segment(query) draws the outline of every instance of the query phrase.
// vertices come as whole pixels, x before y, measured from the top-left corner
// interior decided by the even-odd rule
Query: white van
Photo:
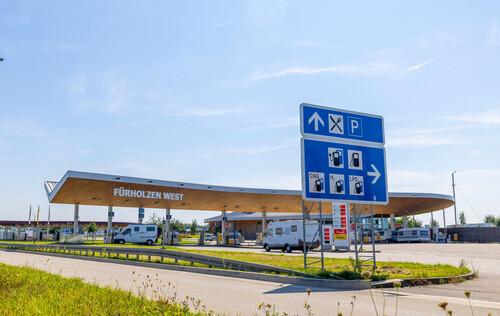
[[[156,225],[152,224],[136,224],[132,225],[128,225],[119,235],[118,233],[114,238],[114,242],[122,244],[127,243],[145,244],[150,245],[157,242],[158,238],[158,230]]]
[[[303,224],[301,220],[289,220],[291,221],[272,222],[268,224],[263,237],[263,246],[266,251],[270,251],[272,249],[280,249],[287,252],[292,252],[292,250],[303,250]],[[314,221],[307,221],[305,225],[306,229],[306,246],[311,249],[316,248],[320,246],[320,238],[318,228],[318,222]]]
[[[430,235],[430,229],[428,228],[414,227],[416,228],[403,228],[398,230],[398,234],[397,239],[398,242],[426,242],[431,240]]]

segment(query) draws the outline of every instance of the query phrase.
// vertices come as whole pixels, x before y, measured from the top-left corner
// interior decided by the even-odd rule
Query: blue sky
[[[270,188],[300,189],[299,105],[304,102],[381,115],[385,118],[388,182],[390,192],[426,192],[451,194],[451,173],[456,169],[457,207],[465,212],[468,222],[480,222],[486,213],[500,215],[496,194],[500,189],[500,88],[500,3],[493,1],[364,1],[353,3],[337,1],[64,1],[4,1],[0,2],[0,57],[6,58],[0,65],[0,219],[27,219],[29,207],[40,205],[42,219],[46,218],[48,203],[43,187],[43,180],[59,180],[68,169],[199,183]],[[107,208],[81,207],[81,220],[106,220]],[[73,209],[71,205],[52,205],[52,219],[71,220]],[[217,213],[203,212],[186,213],[177,211],[174,216],[186,221],[210,217]],[[138,217],[136,209],[117,209],[115,220],[134,221]],[[452,223],[453,211],[448,209],[447,223]],[[147,209],[146,218],[155,211]]]

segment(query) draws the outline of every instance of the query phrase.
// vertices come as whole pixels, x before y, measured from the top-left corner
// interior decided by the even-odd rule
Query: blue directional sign
[[[385,142],[384,138],[383,117],[375,115],[354,112],[350,111],[307,104],[301,104],[300,108],[301,134],[307,138],[312,138],[335,139],[341,142],[347,143],[370,144],[375,144],[383,146]]]
[[[302,190],[304,199],[312,201],[323,201],[330,202],[335,201],[349,203],[387,204],[388,200],[385,157],[385,148],[377,146],[373,147],[360,145],[349,144],[302,138],[301,146],[302,154]]]

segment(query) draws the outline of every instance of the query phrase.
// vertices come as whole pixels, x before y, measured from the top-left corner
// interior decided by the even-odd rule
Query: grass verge
[[[331,258],[324,258],[324,264],[325,270],[311,268],[307,269],[303,269],[303,257],[280,254],[271,254],[244,252],[224,251],[193,250],[182,249],[182,251],[206,255],[216,256],[221,258],[239,260],[263,264],[270,264],[275,266],[308,273],[328,278],[332,275],[348,279],[362,279],[361,274],[354,272],[355,263],[353,259]],[[446,264],[425,264],[409,262],[387,262],[379,261],[377,263],[378,269],[371,279],[378,280],[438,277],[459,276],[467,274],[471,272],[466,266],[457,267]],[[312,266],[320,267],[320,263]],[[308,257],[310,258],[321,259],[318,257]],[[367,267],[365,271],[372,270]],[[373,264],[371,261],[366,264]],[[167,248],[172,249],[173,247]]]
[[[271,254],[261,253],[226,251],[202,250],[183,249],[175,247],[161,247],[166,249],[212,256],[227,259],[231,259],[268,265],[304,272],[326,278],[340,278],[349,280],[366,278],[366,272],[363,278],[363,271],[371,271],[371,267],[366,267],[359,273],[354,271],[355,263],[353,259],[331,258],[324,258],[324,264],[325,270],[318,269],[320,266],[319,262],[311,268],[304,269],[303,264],[303,257],[299,255]],[[413,279],[437,277],[448,277],[465,275],[471,272],[469,268],[463,265],[457,267],[447,264],[426,264],[410,262],[387,262],[379,261],[377,264],[378,268],[373,275],[370,273],[371,280],[401,279]],[[165,258],[162,262],[161,257],[142,255],[137,258],[128,258],[124,255],[116,256],[109,256],[96,246],[95,253],[88,254],[86,253],[82,255],[141,261],[148,261],[160,263],[187,265],[192,265],[189,263]],[[133,245],[118,245],[106,245],[106,247],[133,247],[146,248],[149,246]],[[206,265],[198,264],[194,263],[193,266],[207,267]],[[75,252],[69,252],[69,254],[79,254]],[[320,259],[313,257],[309,257],[309,259]],[[366,262],[368,265],[372,262]]]
[[[28,315],[32,314],[53,315],[173,315],[208,315],[212,313],[199,306],[199,301],[190,302],[189,298],[179,302],[172,297],[157,295],[155,299],[148,300],[139,290],[139,296],[133,295],[131,291],[125,291],[86,283],[77,278],[65,278],[58,275],[54,275],[28,267],[19,267],[0,264],[0,282],[1,314],[10,315]]]

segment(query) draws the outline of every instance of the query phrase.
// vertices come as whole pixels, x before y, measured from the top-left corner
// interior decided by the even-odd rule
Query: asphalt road
[[[133,266],[117,263],[106,263],[34,253],[24,253],[0,250],[0,262],[15,265],[30,265],[54,273],[70,277],[80,277],[88,282],[103,285],[116,286],[154,297],[153,289],[169,289],[163,291],[163,295],[168,296],[176,295],[180,300],[185,299],[187,295],[201,300],[208,309],[212,308],[218,313],[225,313],[231,315],[254,315],[258,310],[259,303],[275,305],[276,310],[290,314],[307,315],[308,311],[303,307],[306,301],[311,307],[312,313],[316,315],[331,315],[336,313],[340,303],[340,310],[345,315],[349,315],[354,300],[354,315],[375,315],[372,297],[380,315],[385,301],[385,313],[394,315],[397,297],[398,315],[442,315],[443,311],[436,305],[446,300],[455,315],[470,315],[469,303],[463,293],[466,289],[471,291],[471,302],[476,315],[487,315],[489,311],[494,315],[500,315],[500,293],[496,288],[500,278],[500,274],[494,267],[500,268],[500,245],[461,245],[411,244],[409,245],[382,245],[377,247],[379,260],[390,260],[413,261],[433,263],[441,262],[457,264],[460,259],[473,260],[480,271],[479,279],[458,284],[405,288],[397,293],[394,289],[382,290],[346,291],[313,288],[309,298],[305,287],[261,281],[240,279],[160,269]],[[349,254],[327,253],[327,256],[349,256]],[[145,291],[142,282],[152,285]],[[262,251],[259,249],[246,248],[246,251]]]
[[[470,291],[476,299],[494,302],[500,302],[500,256],[500,244],[465,244],[457,243],[447,244],[425,243],[411,243],[387,244],[376,244],[376,255],[377,261],[392,261],[415,262],[431,264],[445,263],[457,266],[463,260],[471,270],[479,270],[479,278],[462,283],[420,287],[404,288],[405,293],[455,297],[462,298],[465,291]],[[208,249],[217,250],[233,251],[266,252],[260,247],[246,247],[242,248],[211,246]],[[345,258],[354,257],[354,252],[340,252],[324,251],[324,257]],[[187,249],[207,249],[196,246],[183,246]],[[290,255],[302,256],[302,252],[294,252]],[[365,246],[366,251],[372,251],[371,246]],[[314,251],[314,256],[320,256],[319,251]],[[270,253],[282,253],[278,250],[274,250]]]

